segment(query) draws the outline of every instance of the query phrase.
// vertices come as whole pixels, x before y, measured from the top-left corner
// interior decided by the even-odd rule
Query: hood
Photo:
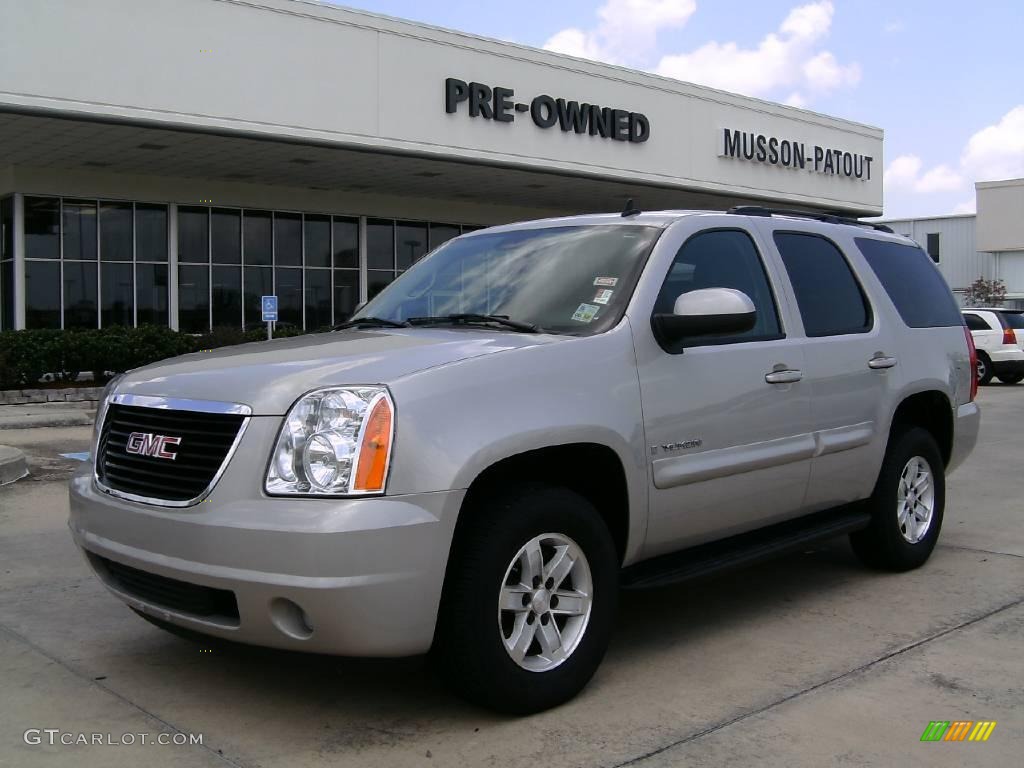
[[[238,345],[176,357],[133,370],[117,384],[117,392],[248,404],[256,415],[282,415],[302,393],[323,386],[386,384],[415,372],[484,355],[556,342],[559,337],[470,328],[449,329],[431,328],[402,329],[355,329]]]

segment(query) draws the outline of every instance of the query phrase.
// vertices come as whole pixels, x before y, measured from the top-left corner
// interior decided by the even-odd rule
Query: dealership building
[[[643,73],[462,33],[304,0],[0,0],[4,31],[0,65],[0,328],[88,328],[156,323],[192,333],[259,322],[261,295],[278,295],[281,320],[311,330],[337,323],[436,245],[469,229],[528,218],[620,209],[630,197],[645,209],[721,209],[746,203],[876,216],[882,212],[882,131],[877,128]]]

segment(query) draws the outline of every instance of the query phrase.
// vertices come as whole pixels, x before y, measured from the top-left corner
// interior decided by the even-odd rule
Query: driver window
[[[655,304],[654,313],[672,313],[677,297],[692,290],[711,288],[730,288],[742,291],[752,300],[757,311],[756,325],[748,332],[710,339],[693,340],[697,345],[714,344],[782,338],[778,314],[762,261],[750,236],[740,230],[712,230],[699,233],[689,238],[676,255]],[[681,346],[693,346],[685,343]]]

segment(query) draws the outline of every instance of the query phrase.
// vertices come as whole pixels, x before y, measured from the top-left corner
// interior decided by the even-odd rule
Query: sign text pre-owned
[[[542,94],[535,97],[528,103],[515,101],[514,89],[499,86],[493,87],[477,82],[468,82],[448,77],[445,81],[445,109],[448,114],[456,114],[464,102],[469,115],[499,122],[513,122],[518,114],[528,113],[536,126],[547,129],[557,126],[563,131],[634,143],[646,142],[650,136],[651,130],[649,119],[642,113],[613,108]]]

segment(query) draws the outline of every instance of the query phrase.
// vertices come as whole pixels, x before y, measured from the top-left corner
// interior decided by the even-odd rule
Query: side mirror
[[[657,338],[662,342],[673,343],[688,337],[742,333],[753,328],[756,322],[756,309],[751,299],[743,291],[727,288],[709,288],[696,290],[681,295],[676,299],[672,314],[655,314],[652,319],[652,327]]]

